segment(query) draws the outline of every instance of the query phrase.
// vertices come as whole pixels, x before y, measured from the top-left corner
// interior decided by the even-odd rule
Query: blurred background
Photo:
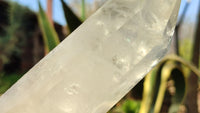
[[[74,30],[101,6],[106,0],[0,0],[0,94],[2,94],[10,87],[41,59]],[[200,75],[199,68],[200,61],[199,60],[200,36],[200,0],[182,0],[178,19],[171,47],[167,55],[158,66],[157,66],[134,88],[117,104],[111,109],[110,113],[185,113],[200,113],[200,103],[199,80]]]

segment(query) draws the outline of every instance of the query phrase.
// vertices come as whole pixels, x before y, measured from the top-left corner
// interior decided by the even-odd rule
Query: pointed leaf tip
[[[81,20],[78,18],[70,8],[64,1],[65,0],[61,0],[61,1],[63,8],[65,16],[66,21],[70,30],[70,32],[73,32],[76,28],[82,24]]]

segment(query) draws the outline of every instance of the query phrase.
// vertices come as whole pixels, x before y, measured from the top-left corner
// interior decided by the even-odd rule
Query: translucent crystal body
[[[146,73],[150,71],[151,68],[157,64],[160,59],[164,56],[170,43],[176,22],[180,1],[181,0],[109,0],[93,15],[88,19],[76,30],[51,52],[37,64],[28,72],[12,87],[0,98],[0,113],[105,113],[145,76]]]

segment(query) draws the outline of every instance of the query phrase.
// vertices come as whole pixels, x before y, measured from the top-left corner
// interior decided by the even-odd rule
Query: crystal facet
[[[152,67],[156,65],[165,54],[169,45],[175,26],[179,8],[180,0],[108,0],[97,12],[88,19],[76,30],[67,38],[37,64],[28,72],[12,87],[0,98],[0,113],[105,113],[148,73]]]

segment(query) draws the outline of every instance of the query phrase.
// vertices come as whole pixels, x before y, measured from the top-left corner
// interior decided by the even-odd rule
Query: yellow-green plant
[[[42,8],[40,2],[39,4],[39,11],[38,18],[41,31],[42,31],[44,44],[45,46],[45,53],[48,53],[49,52],[58,45],[60,41],[59,40],[58,36],[54,28],[49,21],[47,17],[47,16]]]
[[[160,113],[162,106],[166,90],[167,90],[167,84],[169,80],[173,80],[174,84],[175,91],[171,99],[172,104],[171,105],[168,112],[171,113],[177,113],[179,109],[179,107],[182,103],[186,92],[187,87],[186,76],[185,76],[183,71],[181,65],[183,65],[188,68],[200,77],[200,73],[198,69],[191,63],[186,61],[182,58],[175,55],[171,55],[166,57],[165,57],[155,69],[147,75],[144,82],[144,86],[143,99],[141,104],[141,108],[139,113]]]

